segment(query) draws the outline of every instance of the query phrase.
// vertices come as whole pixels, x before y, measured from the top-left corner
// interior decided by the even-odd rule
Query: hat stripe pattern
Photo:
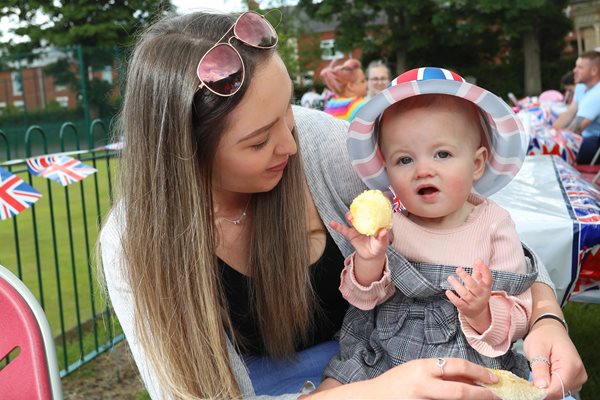
[[[375,140],[379,117],[388,107],[399,101],[422,94],[446,94],[463,98],[476,104],[480,108],[485,134],[481,141],[488,150],[488,158],[483,176],[474,185],[475,192],[488,197],[509,183],[519,170],[525,156],[529,139],[520,121],[509,106],[501,99],[489,91],[467,82],[459,75],[449,70],[431,67],[423,67],[406,72],[392,80],[386,89],[369,101],[358,113],[349,127],[347,145],[352,165],[357,173],[369,188],[388,191],[389,180],[384,167],[384,160]]]

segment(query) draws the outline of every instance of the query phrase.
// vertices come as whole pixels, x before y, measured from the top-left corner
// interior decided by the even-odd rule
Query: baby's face
[[[427,107],[414,109],[397,115],[386,115],[382,124],[381,149],[385,159],[386,169],[393,189],[411,215],[426,219],[433,219],[453,225],[463,218],[468,206],[466,202],[474,181],[481,177],[484,169],[486,150],[479,146],[480,138],[477,122],[473,122],[467,114],[442,108]]]

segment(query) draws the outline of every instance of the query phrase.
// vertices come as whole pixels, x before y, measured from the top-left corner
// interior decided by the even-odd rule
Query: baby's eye
[[[406,165],[411,163],[412,162],[412,158],[408,156],[402,156],[404,157],[400,157],[398,161],[398,164]]]
[[[450,157],[450,153],[446,151],[440,151],[436,153],[436,158],[444,159]]]

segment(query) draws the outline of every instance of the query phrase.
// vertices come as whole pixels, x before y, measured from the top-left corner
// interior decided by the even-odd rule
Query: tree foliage
[[[541,80],[541,71],[535,69],[546,62],[558,59],[565,44],[564,39],[571,27],[571,22],[564,12],[569,0],[422,0],[418,1],[406,0],[324,0],[316,4],[311,0],[300,0],[299,5],[315,18],[325,21],[335,18],[340,22],[336,30],[336,46],[345,51],[362,47],[365,63],[374,58],[386,58],[398,73],[417,66],[434,65],[455,69],[465,75],[470,74],[474,75],[493,66],[500,68],[510,64],[524,72],[517,79],[523,88],[530,78],[534,83]],[[529,71],[524,65],[532,67]]]
[[[18,20],[19,26],[12,29],[13,34],[28,37],[28,41],[21,43],[8,43],[12,51],[27,52],[48,46],[63,47],[71,45],[110,48],[128,44],[128,40],[142,27],[147,25],[156,15],[174,10],[170,0],[116,0],[110,1],[64,0],[59,1],[49,0],[3,0],[3,4],[0,10],[0,16],[13,16]]]
[[[87,99],[91,117],[105,115],[113,108],[110,102],[111,84],[98,79],[90,79],[88,68],[95,70],[113,65],[117,48],[129,48],[136,34],[158,16],[174,11],[170,0],[123,0],[101,1],[77,0],[4,0],[0,12],[0,16],[12,16],[18,20],[18,26],[11,29],[13,33],[27,39],[18,43],[10,42],[3,43],[5,59],[17,61],[18,66],[20,59],[32,60],[48,54],[44,49],[60,48],[59,55],[55,61],[44,65],[44,72],[53,77],[56,84],[67,85],[76,93],[79,101],[83,100],[83,89],[86,88]],[[82,88],[81,78],[85,87]]]

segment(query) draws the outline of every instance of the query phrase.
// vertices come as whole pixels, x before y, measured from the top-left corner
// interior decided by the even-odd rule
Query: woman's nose
[[[292,155],[297,153],[297,146],[294,133],[295,128],[290,130],[287,126],[283,126],[281,132],[279,142],[275,148],[275,152],[278,154],[288,155]]]

